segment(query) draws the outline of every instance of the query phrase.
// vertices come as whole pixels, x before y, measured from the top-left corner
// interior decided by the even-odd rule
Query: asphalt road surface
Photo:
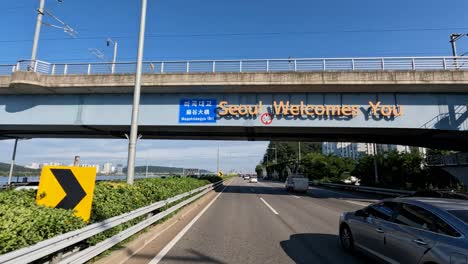
[[[159,263],[169,264],[178,263],[240,263],[244,264],[249,263],[372,263],[363,256],[351,256],[343,252],[340,246],[338,238],[338,222],[340,214],[345,211],[352,211],[366,206],[371,200],[353,195],[344,193],[316,188],[311,188],[307,194],[298,194],[285,192],[283,184],[270,182],[249,183],[238,177],[227,186],[219,196],[192,226],[188,227],[186,233],[179,235],[180,239],[175,239],[172,244],[166,247],[166,254],[160,259],[153,259],[152,264]]]

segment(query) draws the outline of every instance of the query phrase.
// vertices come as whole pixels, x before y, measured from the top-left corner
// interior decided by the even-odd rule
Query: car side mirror
[[[369,215],[370,214],[366,211],[361,209],[362,210],[359,210],[355,212],[355,216],[367,218]]]

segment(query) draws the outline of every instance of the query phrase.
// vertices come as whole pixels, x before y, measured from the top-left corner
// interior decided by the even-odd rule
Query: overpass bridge
[[[468,88],[468,57],[410,57],[405,58],[284,59],[262,60],[174,61],[144,63],[139,129],[144,138],[189,139],[293,140],[350,141],[402,144],[468,150],[468,123],[467,118]],[[135,63],[88,63],[54,64],[38,61],[21,61],[12,65],[0,65],[0,106],[0,138],[27,137],[57,137],[122,138],[129,131]]]

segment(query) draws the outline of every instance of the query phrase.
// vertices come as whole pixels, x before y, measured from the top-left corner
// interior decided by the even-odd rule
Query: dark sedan
[[[340,218],[340,227],[339,232],[341,244],[345,250],[351,252],[355,250],[359,250],[371,255],[377,259],[388,263],[429,264],[468,264],[468,201],[464,200],[414,197],[405,197],[386,200],[371,205],[361,210],[342,214]]]

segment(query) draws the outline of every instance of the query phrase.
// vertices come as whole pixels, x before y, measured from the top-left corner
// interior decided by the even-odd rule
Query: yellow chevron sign
[[[96,175],[96,169],[92,167],[79,167],[57,166],[46,166],[42,168],[36,200],[36,204],[54,208],[71,209],[75,211],[75,215],[86,221],[89,221],[91,213],[91,209],[94,191]]]

